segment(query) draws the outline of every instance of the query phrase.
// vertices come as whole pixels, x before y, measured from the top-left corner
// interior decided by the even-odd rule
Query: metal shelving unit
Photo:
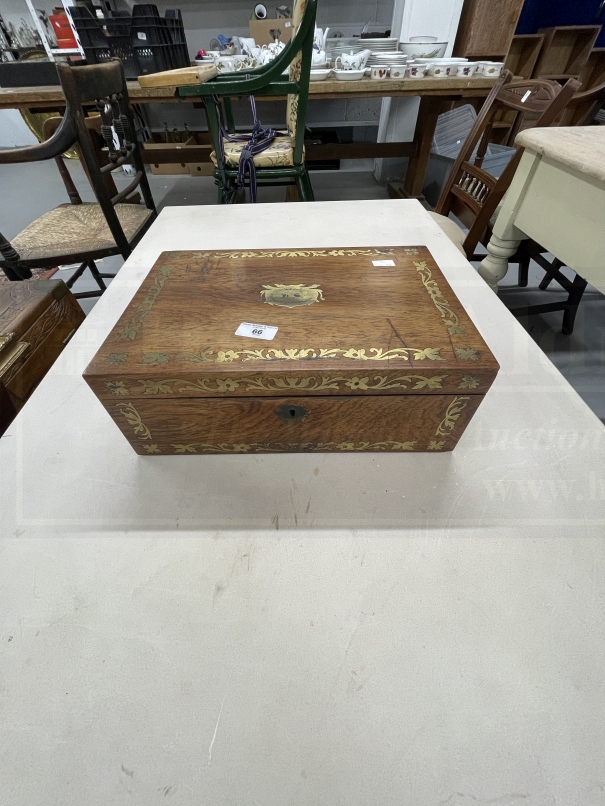
[[[56,61],[56,56],[80,54],[83,58],[84,52],[71,18],[69,7],[75,4],[74,0],[62,0],[62,4],[67,14],[75,39],[78,44],[78,48],[73,48],[65,49],[52,47],[49,41],[47,33],[39,17],[33,4],[32,0],[24,0],[40,39],[42,45],[50,61]]]

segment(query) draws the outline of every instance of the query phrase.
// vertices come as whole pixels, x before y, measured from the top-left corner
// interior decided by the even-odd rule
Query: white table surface
[[[0,803],[12,806],[206,805],[293,806],[444,805],[598,806],[605,796],[605,429],[416,201],[398,201],[166,208],[0,443]],[[453,453],[137,457],[80,375],[162,250],[289,247],[377,246],[427,244],[501,364],[501,374]]]

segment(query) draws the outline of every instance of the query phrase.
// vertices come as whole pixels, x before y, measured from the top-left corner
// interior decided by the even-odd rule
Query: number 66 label
[[[279,328],[260,324],[255,324],[244,322],[239,325],[234,335],[267,340],[272,340],[275,336]]]

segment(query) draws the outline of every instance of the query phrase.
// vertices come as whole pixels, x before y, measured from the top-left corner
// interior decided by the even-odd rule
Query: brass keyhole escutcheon
[[[291,404],[281,404],[276,411],[277,416],[285,422],[297,422],[305,419],[309,413],[303,406]]]

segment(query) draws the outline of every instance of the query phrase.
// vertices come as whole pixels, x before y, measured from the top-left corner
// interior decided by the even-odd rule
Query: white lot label
[[[374,266],[380,267],[380,266],[384,267],[385,266],[395,266],[395,262],[392,260],[373,260],[372,262]]]
[[[278,330],[278,327],[242,322],[235,332],[235,335],[266,340],[272,340],[275,336]]]
[[[137,32],[137,35],[140,40],[147,40],[147,35],[143,32]]]
[[[525,103],[530,96],[531,94],[531,90],[528,90],[524,95],[522,99],[521,98],[521,103]]]
[[[291,21],[290,23],[289,21],[285,23],[285,28],[290,28],[291,26]]]

